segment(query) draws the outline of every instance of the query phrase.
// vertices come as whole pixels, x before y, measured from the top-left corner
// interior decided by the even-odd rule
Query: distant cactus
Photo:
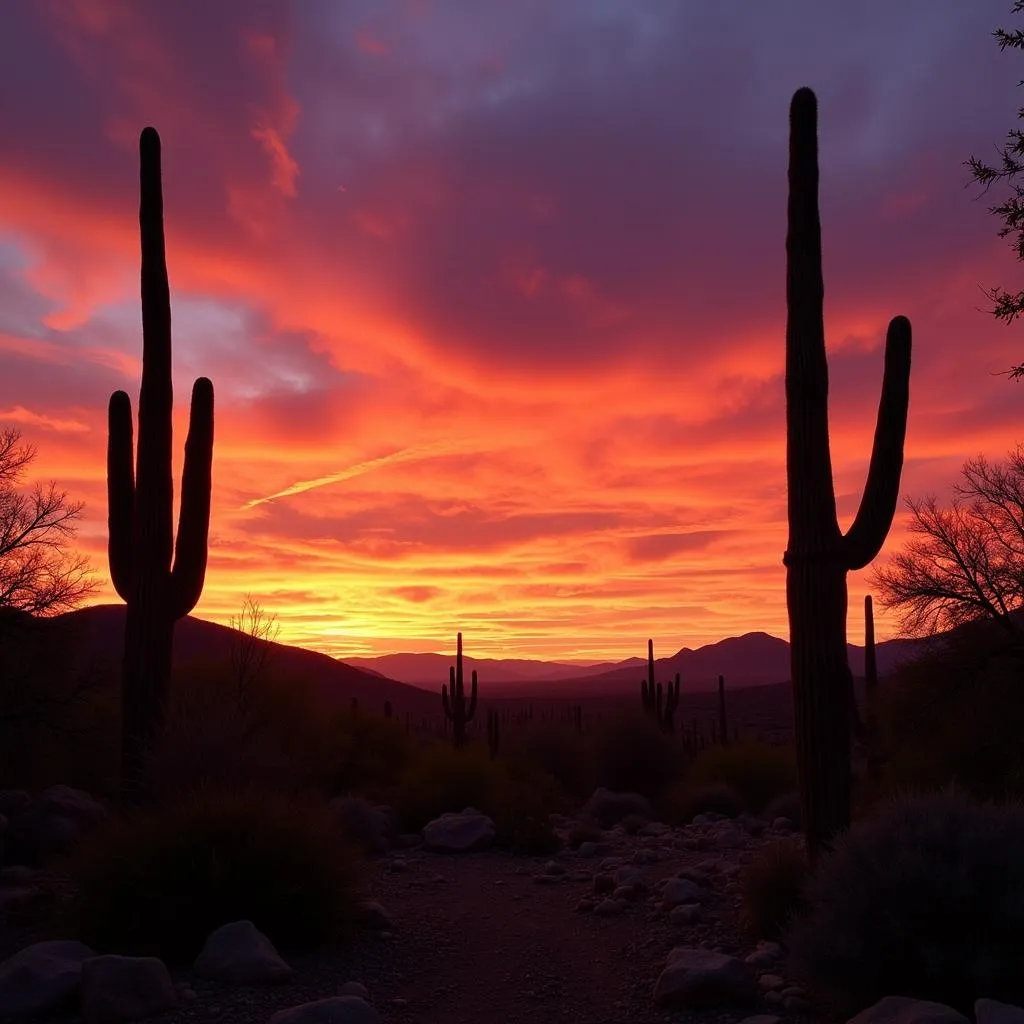
[[[881,754],[879,746],[878,701],[878,679],[872,599],[871,595],[866,595],[864,603],[865,617],[865,735],[868,777],[876,781],[881,774]]]
[[[849,825],[851,800],[850,679],[846,648],[847,572],[865,567],[878,553],[892,523],[898,495],[907,420],[912,329],[906,317],[894,317],[888,326],[882,391],[866,486],[853,524],[844,535],[838,526],[828,435],[828,374],[823,323],[823,295],[816,96],[805,87],[794,94],[790,109],[786,352],[787,472],[789,537],[785,554],[796,743],[805,830],[811,865]]]
[[[674,686],[669,682],[666,693],[661,683],[655,683],[654,672],[653,640],[648,639],[648,667],[647,678],[641,682],[641,698],[644,711],[652,717],[667,731],[672,731],[674,727],[674,716],[679,703],[680,675],[676,674]]]
[[[463,677],[462,635],[460,631],[457,635],[457,657],[456,666],[451,666],[449,685],[442,685],[442,703],[446,721],[450,721],[452,725],[453,743],[456,748],[460,748],[465,744],[466,732],[466,725],[473,720],[476,711],[478,690],[477,674],[474,669],[471,678],[471,693],[468,704],[464,692]]]
[[[214,419],[214,395],[211,380],[200,376],[193,385],[189,427],[185,447],[177,540],[173,535],[171,315],[164,238],[159,135],[148,127],[140,135],[140,179],[141,289],[143,345],[138,444],[133,468],[133,423],[130,397],[118,390],[109,398],[107,470],[110,573],[115,590],[127,605],[122,673],[121,791],[126,804],[140,799],[146,758],[160,735],[171,675],[174,623],[193,610],[202,593],[206,572],[211,495]]]
[[[725,681],[724,676],[720,674],[718,677],[718,719],[719,725],[718,732],[720,744],[724,747],[729,746],[729,737],[725,693]]]
[[[498,755],[500,743],[500,729],[498,712],[490,709],[487,714],[487,725],[488,747],[490,759],[494,760]]]

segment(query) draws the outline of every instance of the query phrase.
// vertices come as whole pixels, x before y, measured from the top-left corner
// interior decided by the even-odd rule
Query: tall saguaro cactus
[[[477,704],[478,689],[477,674],[474,669],[471,676],[471,693],[468,703],[465,696],[463,678],[462,634],[460,631],[457,635],[457,655],[456,666],[450,667],[450,693],[448,685],[442,685],[442,702],[446,720],[452,723],[453,745],[460,749],[465,743],[466,726],[474,717]]]
[[[133,468],[133,423],[130,397],[122,390],[110,396],[107,464],[110,573],[116,590],[127,606],[122,674],[123,707],[121,784],[123,797],[130,802],[139,795],[146,753],[159,736],[171,673],[174,623],[195,608],[203,589],[207,559],[213,444],[213,386],[208,378],[198,378],[193,386],[189,428],[186,441],[177,540],[173,536],[171,318],[164,240],[159,135],[149,126],[140,136],[140,180],[141,286],[143,350],[137,451]]]
[[[868,778],[876,781],[881,772],[879,741],[878,702],[878,678],[872,596],[866,595],[864,601],[865,623],[865,736]]]
[[[828,435],[828,374],[824,334],[821,235],[818,201],[817,100],[811,89],[800,88],[793,97],[790,110],[786,346],[787,461],[789,539],[785,555],[797,755],[808,855],[812,862],[849,823],[851,798],[849,669],[846,652],[847,572],[866,566],[879,552],[894,517],[902,465],[909,395],[911,327],[905,316],[893,317],[887,331],[882,390],[866,486],[853,523],[845,535],[838,526]]]

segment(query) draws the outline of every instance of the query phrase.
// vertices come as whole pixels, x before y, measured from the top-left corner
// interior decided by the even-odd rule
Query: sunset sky
[[[996,374],[1024,358],[1024,327],[994,322],[982,287],[1022,288],[1024,272],[987,210],[1004,192],[981,198],[963,162],[973,154],[994,159],[1021,105],[1024,56],[997,48],[993,29],[1024,27],[1010,0],[783,0],[729,4],[670,0],[3,0],[0,32],[0,427],[15,425],[40,451],[32,476],[56,480],[87,507],[78,539],[104,581],[100,601],[115,601],[106,566],[106,401],[120,387],[137,403],[141,359],[137,134],[147,124],[161,132],[174,334],[177,488],[191,380],[211,376],[217,397],[210,565],[198,616],[226,623],[249,592],[280,620],[280,639],[342,656],[452,649],[457,628],[474,656],[617,659],[646,653],[647,636],[660,656],[755,629],[788,636],[785,596],[784,260],[788,103],[796,87],[811,85],[819,99],[832,448],[841,526],[847,527],[860,499],[879,397],[884,329],[892,314],[909,315],[915,335],[903,495],[948,497],[967,457],[1001,458],[1023,438],[1024,386]],[[860,641],[866,572],[850,575],[850,639]],[[907,540],[902,506],[880,560]],[[896,618],[878,613],[880,639],[895,635]]]

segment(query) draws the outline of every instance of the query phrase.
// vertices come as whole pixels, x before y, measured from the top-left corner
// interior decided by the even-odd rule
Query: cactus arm
[[[193,386],[188,436],[186,441],[182,480],[182,494],[171,586],[172,615],[177,619],[189,614],[197,604],[203,589],[207,564],[212,478],[212,465],[214,434],[214,395],[212,383],[206,378],[198,378]]]
[[[111,396],[108,411],[107,487],[108,497],[108,556],[111,578],[116,591],[126,603],[129,599],[133,582],[134,542],[133,534],[135,494],[133,456],[133,424],[130,397],[123,391],[115,391]]]
[[[909,400],[909,384],[911,357],[911,326],[907,317],[897,316],[891,320],[887,332],[882,389],[866,486],[854,522],[842,540],[847,569],[861,569],[874,559],[880,550],[892,523],[896,507],[903,460]]]
[[[471,676],[471,693],[469,706],[465,714],[465,721],[469,722],[473,720],[477,706],[478,688],[477,671],[473,670]]]

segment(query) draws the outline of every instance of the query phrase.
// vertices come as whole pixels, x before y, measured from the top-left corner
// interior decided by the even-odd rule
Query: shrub
[[[507,778],[500,762],[490,760],[486,750],[475,744],[470,744],[460,750],[441,742],[425,747],[410,765],[393,791],[390,803],[394,808],[404,831],[418,831],[431,820],[446,812],[457,812],[471,806],[493,817],[500,811],[502,800],[506,796]]]
[[[725,783],[733,787],[740,795],[748,810],[756,814],[773,798],[795,789],[798,783],[794,748],[775,746],[755,740],[746,740],[726,747],[714,746],[704,749],[692,762],[686,772],[685,780],[691,787],[707,783]]]
[[[665,732],[649,717],[638,711],[629,710],[614,718],[597,732],[595,741],[596,783],[615,791],[636,792],[656,800],[681,773],[683,762],[681,745],[677,737]]]
[[[732,818],[739,816],[745,809],[743,799],[735,789],[726,783],[719,782],[696,785],[681,783],[667,796],[663,804],[663,816],[670,825],[683,825],[691,823],[696,814],[717,813]]]
[[[594,770],[588,744],[568,726],[551,721],[527,725],[521,730],[514,730],[505,761],[512,776],[525,776],[538,769],[554,778],[566,794],[578,800],[584,799],[594,788]]]
[[[381,798],[403,778],[417,759],[418,745],[405,734],[404,727],[396,720],[362,713],[354,719],[349,711],[337,713],[331,720],[331,738],[326,756],[328,789],[336,793],[353,790]]]
[[[209,932],[226,923],[248,918],[282,950],[312,948],[347,939],[355,923],[361,868],[327,808],[320,803],[266,793],[207,790],[132,816],[112,819],[83,840],[67,865],[76,890],[63,916],[66,931],[101,952],[158,956],[173,962],[190,961],[197,956]]]
[[[744,927],[753,939],[775,940],[780,937],[794,915],[806,907],[802,889],[810,876],[805,844],[800,840],[782,840],[766,844],[752,861],[745,866],[740,878],[742,907],[741,916]]]
[[[518,854],[527,855],[549,855],[561,848],[562,843],[550,821],[550,813],[566,809],[567,800],[557,780],[538,768],[518,778],[507,777],[499,788],[493,815],[497,831],[497,842]]]
[[[957,632],[942,645],[903,667],[880,685],[883,754],[887,763],[886,778],[890,793],[899,788],[938,789],[954,782],[979,799],[1000,799],[1007,795],[1024,796],[1024,747],[1019,740],[1024,728],[1024,702],[1019,701],[1024,666],[1011,641],[989,624],[979,622]]]
[[[568,845],[570,849],[576,850],[585,842],[601,842],[605,836],[599,826],[591,820],[580,820],[573,823],[570,827],[568,835]]]
[[[808,912],[795,918],[786,938],[792,971],[847,1018],[892,993],[943,1003],[969,1015],[975,999],[983,996],[1017,1005],[1024,1001],[1024,883],[1024,808],[1019,803],[1000,806],[972,802],[962,790],[951,788],[939,793],[903,797],[889,801],[870,819],[854,824],[818,866],[806,889]]]
[[[344,834],[359,850],[368,855],[373,855],[385,852],[390,848],[393,837],[392,823],[386,814],[378,809],[362,796],[349,794],[330,801],[329,806]]]
[[[789,819],[797,830],[802,829],[802,809],[799,792],[794,791],[779,795],[773,799],[762,809],[761,816],[764,820],[770,823],[777,818],[782,817]]]

